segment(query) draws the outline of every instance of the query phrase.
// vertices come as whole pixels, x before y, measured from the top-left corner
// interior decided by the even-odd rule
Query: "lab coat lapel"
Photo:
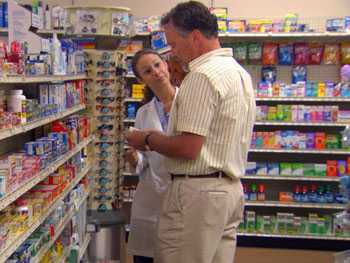
[[[162,127],[158,114],[156,109],[155,102],[155,98],[154,98],[149,105],[148,112],[149,123],[151,127],[149,128],[155,129],[161,131],[163,130]]]

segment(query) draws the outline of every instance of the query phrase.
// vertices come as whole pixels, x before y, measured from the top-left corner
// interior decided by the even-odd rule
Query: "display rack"
[[[280,234],[282,235],[274,234],[252,233],[238,232],[237,234],[238,236],[255,237],[260,237],[275,238],[279,238],[298,239],[314,239],[319,240],[346,241],[350,241],[350,237],[346,237],[326,236],[322,236],[302,235],[294,235]]]
[[[62,232],[70,221],[71,221],[76,212],[84,202],[85,202],[89,195],[89,191],[87,191],[83,197],[79,201],[79,202],[76,207],[73,207],[69,210],[61,221],[59,225],[55,228],[55,233],[48,243],[45,244],[40,250],[36,256],[36,257],[31,260],[31,263],[40,263],[42,259],[45,255],[47,252],[60,236]],[[84,176],[80,177],[81,180]]]
[[[339,178],[337,177],[317,177],[315,176],[311,177],[291,176],[277,176],[257,175],[247,175],[243,178],[246,180],[273,180],[282,181],[286,180],[293,181],[313,181],[318,182],[316,181],[329,182],[339,182]]]
[[[5,195],[4,197],[0,199],[0,211],[6,207],[17,199],[47,177],[49,175],[58,169],[58,167],[59,167],[70,159],[77,153],[87,146],[88,144],[92,142],[93,138],[92,136],[91,136],[77,145],[74,149],[68,152],[48,167],[38,174],[38,176],[35,176],[29,180],[21,184],[17,189],[10,193]]]
[[[34,83],[39,83],[60,82],[67,81],[80,80],[87,79],[87,76],[84,74],[81,74],[77,75],[67,75],[61,76],[57,75],[43,76],[37,76],[33,77],[25,76],[12,76],[4,77],[0,78],[0,83],[5,84],[20,84],[27,83],[25,84]]]
[[[47,209],[40,217],[36,219],[26,231],[19,235],[10,237],[3,249],[0,250],[0,263],[4,263],[26,239],[37,229],[54,210],[57,209],[63,200],[74,187],[78,184],[81,179],[85,177],[90,170],[92,166],[86,166],[77,176],[63,192]]]

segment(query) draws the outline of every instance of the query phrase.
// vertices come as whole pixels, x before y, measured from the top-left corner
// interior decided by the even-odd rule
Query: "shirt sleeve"
[[[219,96],[214,86],[205,74],[195,72],[188,76],[179,90],[179,95],[176,130],[179,132],[186,132],[204,136],[208,134],[218,103]]]

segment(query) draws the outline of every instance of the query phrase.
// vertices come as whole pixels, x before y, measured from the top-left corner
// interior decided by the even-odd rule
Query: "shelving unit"
[[[91,168],[89,165],[88,167],[84,168],[63,192],[47,209],[40,217],[36,219],[26,231],[19,235],[10,237],[3,249],[0,250],[0,263],[2,263],[6,261],[8,257],[10,257],[21,244],[35,231],[45,220],[60,204],[70,191],[78,184],[81,179],[85,177]]]
[[[301,154],[321,154],[344,155],[349,155],[349,151],[343,150],[315,150],[309,149],[309,150],[289,149],[250,149],[250,152],[253,153],[282,153]]]
[[[0,78],[0,84],[21,84],[26,83],[24,84],[35,83],[40,83],[57,82],[70,81],[77,80],[88,79],[86,75],[85,74],[81,74],[79,75],[75,75],[61,76],[57,75],[43,76],[37,76],[33,77],[25,76],[12,76],[4,77]]]
[[[73,157],[73,156],[84,148],[90,143],[91,143],[93,139],[92,135],[91,137],[85,140],[79,144],[72,150],[68,152],[41,172],[40,172],[38,176],[35,176],[29,180],[20,185],[17,189],[1,198],[0,201],[0,211],[6,207],[13,202],[22,195],[28,191],[56,170],[63,164]]]
[[[244,176],[243,180],[267,180],[286,181],[305,181],[324,182],[339,182],[339,178],[337,177],[320,177],[312,176],[314,177],[294,176],[276,176],[258,175],[248,175]]]
[[[272,121],[256,121],[255,124],[255,126],[317,126],[315,127],[319,126],[338,127],[344,127],[350,125],[350,123],[340,122],[292,122]]]
[[[79,208],[86,200],[89,195],[89,191],[88,191],[79,202],[76,208],[72,207],[64,217],[60,223],[55,229],[55,233],[54,237],[52,237],[50,241],[42,247],[36,256],[31,262],[32,263],[40,263],[41,259],[44,257],[47,252],[55,242],[60,236],[62,232],[73,217],[76,212]]]
[[[280,234],[254,233],[238,232],[237,234],[238,236],[257,237],[279,238],[301,239],[307,239],[326,240],[331,240],[336,241],[334,240],[343,241],[350,241],[350,237],[344,237],[330,236],[302,235],[294,235]]]
[[[291,203],[275,201],[246,201],[245,204],[246,207],[252,206],[263,207],[278,207],[299,208],[311,208],[324,209],[337,210],[341,210],[345,209],[345,205],[343,204],[329,204],[309,203]]]
[[[2,140],[13,136],[19,134],[24,133],[26,132],[45,125],[57,120],[61,119],[78,112],[85,109],[85,105],[78,105],[52,116],[33,121],[34,122],[29,122],[23,125],[12,127],[14,128],[4,129],[0,130],[0,140]]]

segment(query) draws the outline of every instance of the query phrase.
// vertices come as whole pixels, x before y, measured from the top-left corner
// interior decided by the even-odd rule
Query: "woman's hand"
[[[138,163],[138,158],[139,160],[137,152],[134,148],[130,148],[128,149],[127,149],[124,155],[125,160],[135,169]]]

